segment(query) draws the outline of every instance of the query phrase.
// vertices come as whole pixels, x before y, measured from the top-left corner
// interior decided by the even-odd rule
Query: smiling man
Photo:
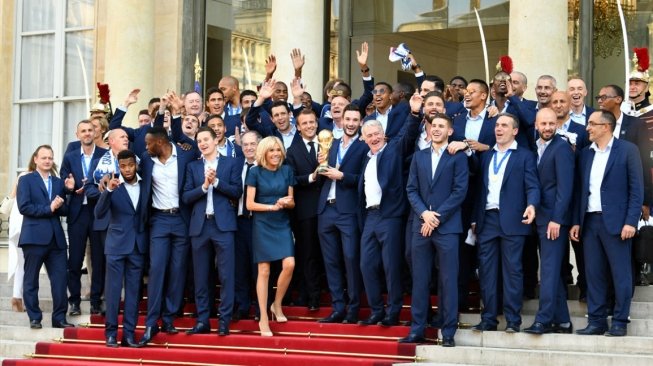
[[[585,83],[582,79],[575,77],[570,79],[567,84],[567,88],[571,99],[571,108],[570,115],[573,121],[585,126],[590,115],[594,112],[594,109],[585,104],[585,99],[588,93]]]

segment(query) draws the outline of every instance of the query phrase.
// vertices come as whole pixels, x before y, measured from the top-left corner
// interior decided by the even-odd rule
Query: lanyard
[[[51,176],[48,176],[48,186],[47,184],[48,197],[51,201],[52,199],[52,181]]]
[[[83,170],[83,176],[85,180],[88,176],[88,172],[90,168],[90,165],[91,159],[89,159],[89,163],[88,165],[85,163],[86,159],[85,160],[85,156],[82,152],[81,157],[81,163]]]
[[[337,162],[338,168],[341,164],[341,163],[349,148],[353,145],[354,141],[351,141],[349,145],[345,148],[343,148],[343,143],[342,139],[337,152]]]
[[[493,172],[495,176],[498,175],[500,169],[505,161],[510,155],[512,151],[512,150],[509,149],[501,159],[498,165],[497,164],[497,157],[498,151],[495,151],[494,155],[493,156]]]

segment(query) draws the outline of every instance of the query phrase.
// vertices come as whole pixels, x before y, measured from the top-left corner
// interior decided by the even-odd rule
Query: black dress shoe
[[[79,304],[70,304],[70,306],[69,315],[74,316],[76,316],[81,315],[81,311],[80,306]]]
[[[157,325],[152,327],[146,327],[143,336],[139,342],[140,345],[143,346],[149,343],[155,335],[159,333],[159,329]]]
[[[116,336],[108,336],[105,343],[107,348],[108,347],[113,348],[117,348],[118,346]]]
[[[62,321],[53,323],[52,327],[55,328],[67,328],[74,327],[74,324],[69,323],[65,320]]]
[[[613,324],[610,328],[605,334],[605,336],[614,337],[622,337],[627,335],[627,326],[615,325]]]
[[[161,326],[161,331],[168,334],[176,334],[180,332],[174,327],[175,326],[171,323],[163,323],[162,328]]]
[[[101,305],[97,304],[99,305],[91,305],[90,313],[93,315],[105,315],[105,311],[103,310]]]
[[[569,325],[565,327],[560,325],[561,324],[553,324],[552,327],[552,331],[553,333],[566,334],[572,334],[573,332],[573,324],[571,323],[569,323]]]
[[[520,332],[520,327],[518,324],[514,323],[508,323],[505,330],[506,333],[516,333]]]
[[[547,333],[551,333],[554,329],[550,327],[546,327],[543,323],[539,322],[534,322],[531,326],[524,329],[524,332],[529,334],[540,335]]]
[[[492,325],[485,321],[481,321],[480,323],[476,325],[471,328],[474,331],[495,331],[497,330],[497,326],[496,325]]]
[[[324,318],[318,320],[318,323],[342,323],[345,318],[344,314],[340,312],[332,312],[330,315]]]
[[[308,307],[307,305],[309,311],[312,312],[318,311],[320,307],[319,305],[319,301],[315,300],[311,300],[310,302],[309,300]]]
[[[137,342],[136,342],[133,336],[127,336],[126,338],[124,335],[121,341],[121,345],[125,347],[136,348],[140,348],[144,346]]]
[[[576,330],[576,334],[581,335],[601,335],[605,334],[607,328],[599,326],[589,325],[587,327],[582,329]]]
[[[205,324],[201,322],[198,322],[194,327],[186,331],[185,333],[189,335],[198,334],[206,334],[210,333],[210,326]]]
[[[226,336],[230,334],[229,327],[229,322],[221,320],[219,322],[218,331],[218,335],[221,336]]]
[[[386,327],[395,326],[399,325],[398,315],[387,315],[380,323],[379,321],[379,325]]]
[[[31,320],[30,323],[30,328],[33,329],[42,329],[42,327],[41,320]]]
[[[376,325],[384,319],[384,314],[380,313],[381,314],[372,314],[368,319],[364,320],[358,322],[359,325],[366,325],[364,326],[371,325]]]
[[[357,324],[358,322],[358,318],[357,314],[351,313],[352,314],[348,314],[343,321],[344,324]]]
[[[402,338],[397,341],[400,343],[422,343],[426,342],[426,340],[422,335],[414,334],[416,333],[411,333],[406,337]]]
[[[455,347],[455,342],[453,337],[444,337],[442,340],[442,347]]]

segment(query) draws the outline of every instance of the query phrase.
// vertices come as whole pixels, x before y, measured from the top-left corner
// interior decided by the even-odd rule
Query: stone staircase
[[[40,276],[39,304],[43,312],[43,328],[39,330],[34,330],[30,329],[27,313],[19,313],[13,312],[11,308],[12,282],[7,282],[7,274],[3,272],[0,275],[0,362],[5,359],[10,358],[23,358],[23,355],[33,353],[37,342],[50,340],[63,337],[63,329],[55,329],[51,327],[51,320],[52,304],[49,281],[46,274]],[[81,305],[82,311],[82,316],[67,316],[67,320],[73,324],[86,323],[90,322],[90,303],[87,301],[82,301]]]
[[[429,345],[417,346],[417,356],[421,358],[424,365],[462,364],[469,365],[523,365],[534,366],[539,365],[574,366],[587,365],[598,366],[609,365],[648,366],[653,365],[653,286],[637,287],[631,308],[631,322],[628,326],[628,336],[619,338],[600,336],[585,336],[561,334],[548,334],[537,336],[524,333],[509,334],[502,331],[505,327],[505,320],[501,319],[498,332],[475,332],[468,329],[460,329],[455,336],[457,347],[451,348]],[[569,300],[568,304],[575,330],[587,325],[586,305],[575,300]],[[522,313],[523,317],[523,328],[531,325],[538,307],[538,300],[529,300],[524,302]],[[479,314],[462,314],[460,320],[463,325],[473,325],[480,321]]]

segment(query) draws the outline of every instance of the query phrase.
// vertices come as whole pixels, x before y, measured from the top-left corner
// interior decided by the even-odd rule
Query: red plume
[[[105,104],[109,103],[110,99],[110,92],[109,85],[107,84],[103,84],[99,82],[97,82],[98,92],[99,98],[101,103]]]
[[[635,48],[634,51],[636,56],[638,60],[638,71],[643,72],[648,70],[650,65],[649,55],[648,52],[647,48]]]
[[[501,69],[504,73],[511,74],[513,70],[513,64],[512,60],[509,56],[505,55],[500,57],[500,61]]]

